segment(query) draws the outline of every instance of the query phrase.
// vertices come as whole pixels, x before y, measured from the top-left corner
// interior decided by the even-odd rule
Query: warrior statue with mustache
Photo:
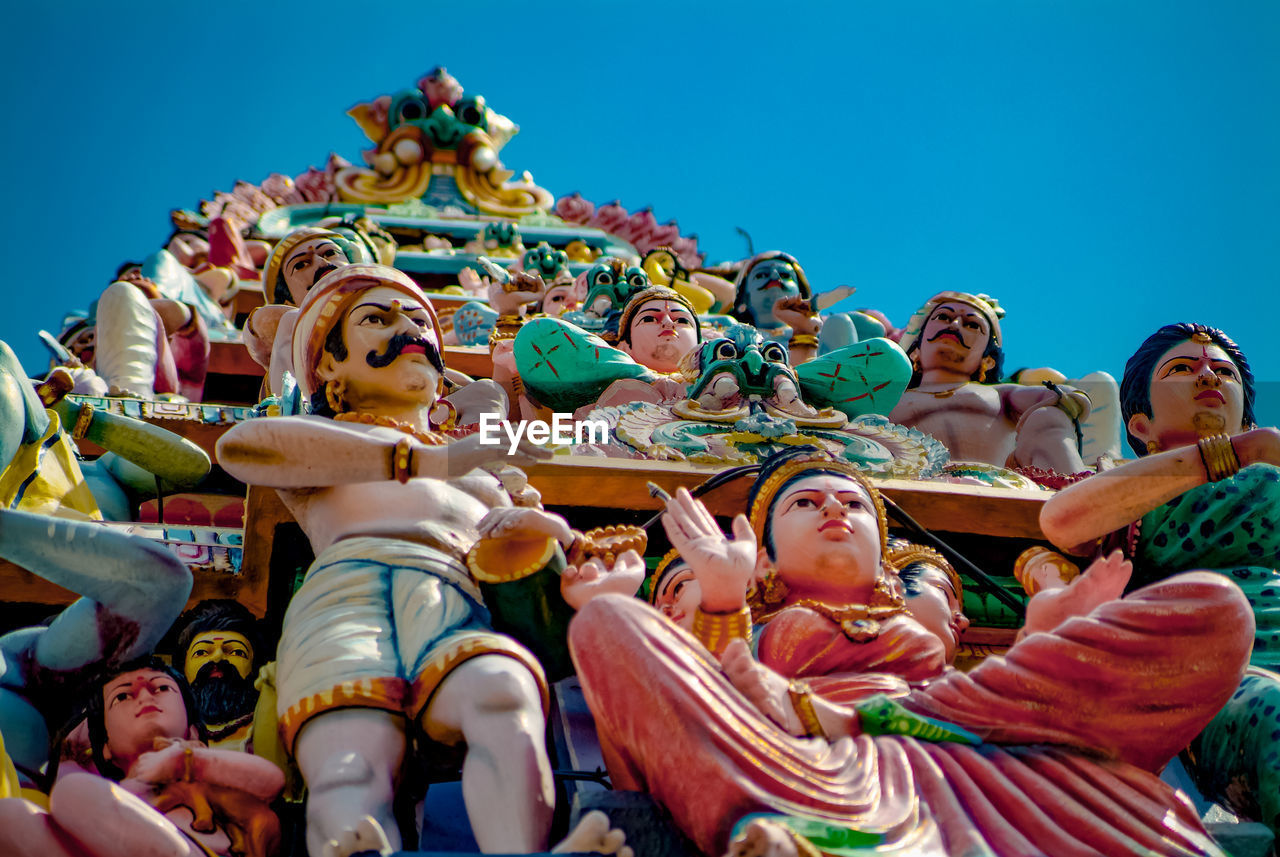
[[[477,842],[485,852],[526,853],[545,850],[554,807],[554,788],[543,738],[548,684],[538,660],[518,642],[494,631],[466,559],[480,539],[512,537],[542,543],[553,556],[575,539],[564,520],[542,511],[519,470],[493,466],[526,463],[551,454],[527,445],[508,455],[506,446],[483,445],[479,434],[456,439],[434,431],[430,415],[444,383],[440,328],[432,305],[411,278],[392,267],[349,264],[325,275],[302,299],[293,335],[292,354],[300,391],[314,406],[310,416],[262,418],[243,422],[221,437],[217,459],[228,472],[244,482],[274,487],[311,542],[316,558],[287,610],[277,653],[277,706],[283,743],[295,757],[308,787],[307,844],[312,856],[397,848],[401,842],[391,803],[409,745],[466,744],[462,789]],[[571,850],[619,850],[620,844],[604,822],[588,840],[574,839]]]
[[[912,362],[915,371],[906,391],[889,416],[892,421],[929,433],[947,446],[954,460],[980,462],[997,466],[1042,468],[1066,475],[1084,471],[1076,425],[1089,414],[1090,400],[1082,391],[1062,386],[1032,386],[999,382],[1003,367],[1001,320],[1004,312],[990,296],[947,291],[933,296],[910,320],[899,343]]]

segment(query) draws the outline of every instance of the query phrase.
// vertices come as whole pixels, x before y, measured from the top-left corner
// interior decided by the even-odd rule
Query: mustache
[[[318,266],[314,272],[311,285],[314,286],[322,277],[331,272],[338,269],[338,266],[326,263]]]
[[[404,349],[412,345],[416,345],[423,348],[430,363],[439,373],[444,374],[444,365],[439,350],[434,343],[419,336],[406,333],[398,333],[390,340],[385,351],[380,354],[375,351],[370,351],[366,356],[367,363],[374,368],[381,368],[387,366],[400,356]]]
[[[965,344],[962,336],[956,331],[949,329],[944,329],[939,331],[927,340],[929,343],[937,340],[943,336],[950,336],[954,337],[956,341]]]

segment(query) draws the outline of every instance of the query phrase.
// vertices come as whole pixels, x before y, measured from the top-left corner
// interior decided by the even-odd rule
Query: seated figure
[[[1199,323],[1167,324],[1147,339],[1127,363],[1121,385],[1121,409],[1130,445],[1139,457],[1070,487],[1051,498],[1042,509],[1041,526],[1052,543],[1078,556],[1119,546],[1133,560],[1135,584],[1148,583],[1189,568],[1207,568],[1240,586],[1248,599],[1256,626],[1249,671],[1231,700],[1189,747],[1188,769],[1203,792],[1243,816],[1259,821],[1280,833],[1280,637],[1280,531],[1275,522],[1280,489],[1280,431],[1254,427],[1254,377],[1244,353],[1224,332]]]
[[[913,316],[899,343],[913,363],[914,374],[904,394],[889,415],[891,420],[933,435],[950,449],[953,460],[979,462],[1000,467],[1035,467],[1067,475],[1085,470],[1080,456],[1077,423],[1090,412],[1088,396],[1073,388],[1000,383],[1003,356],[1000,320],[1004,312],[987,296],[944,291],[933,297]]]
[[[133,857],[140,855],[216,855],[220,857],[271,857],[279,850],[280,823],[268,805],[284,787],[284,773],[272,763],[243,752],[211,749],[204,744],[190,688],[178,673],[157,658],[149,657],[124,664],[94,688],[88,707],[88,725],[95,773],[64,762],[51,792],[48,811],[20,798],[0,799],[0,842],[13,857]]]
[[[664,525],[682,555],[698,570],[702,596],[691,637],[635,598],[600,597],[582,607],[570,628],[570,643],[615,788],[649,791],[703,853],[724,853],[737,823],[754,813],[773,813],[793,829],[840,828],[845,843],[876,847],[876,854],[1221,854],[1189,805],[1155,774],[1229,699],[1247,660],[1251,627],[1247,604],[1237,587],[1210,573],[1187,573],[1114,600],[1130,568],[1116,557],[1093,567],[1070,587],[1070,615],[1054,625],[1038,624],[1002,658],[989,658],[968,674],[946,668],[943,641],[909,614],[894,585],[883,514],[876,492],[849,466],[802,451],[766,465],[749,497],[750,516],[735,519],[732,540],[720,534],[709,514],[682,491],[669,503]],[[787,589],[759,641],[760,663],[736,639],[749,633],[746,583],[771,569]],[[802,847],[784,836],[778,854]],[[725,651],[723,671],[711,653]]]

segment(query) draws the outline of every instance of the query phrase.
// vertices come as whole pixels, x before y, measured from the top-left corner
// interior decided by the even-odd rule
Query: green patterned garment
[[[1242,470],[1235,477],[1201,485],[1151,512],[1142,519],[1134,560],[1135,572],[1131,589],[1186,570],[1205,569],[1226,574],[1241,587],[1253,608],[1257,627],[1251,664],[1273,670],[1280,669],[1280,545],[1280,469],[1268,464],[1256,464]]]
[[[1257,627],[1251,664],[1271,671],[1280,668],[1280,510],[1280,469],[1268,464],[1254,464],[1229,479],[1201,485],[1142,518],[1135,558],[1135,587],[1184,570],[1205,569],[1226,574],[1240,586],[1253,608]],[[1204,794],[1246,817],[1261,821],[1275,831],[1280,831],[1280,676],[1262,671],[1248,675],[1220,713],[1193,742],[1187,759],[1189,771]]]

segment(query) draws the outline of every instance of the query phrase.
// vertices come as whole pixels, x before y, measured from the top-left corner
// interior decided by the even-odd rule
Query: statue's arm
[[[1198,447],[1191,445],[1132,461],[1067,487],[1049,499],[1042,508],[1040,519],[1041,530],[1051,542],[1068,551],[1078,549],[1107,534],[1128,525],[1159,506],[1207,481],[1208,477]],[[1260,462],[1280,464],[1280,432],[1273,428],[1258,428],[1235,435],[1232,444],[1241,467]]]
[[[444,445],[430,446],[395,429],[377,428],[367,431],[320,417],[268,417],[240,423],[227,432],[217,443],[217,457],[221,466],[234,477],[246,483],[285,489],[295,489],[392,480],[396,474],[397,444],[408,444],[408,476],[453,479],[487,463],[527,464],[550,455],[522,445],[510,456],[504,444],[484,445],[481,435],[471,435]]]
[[[147,794],[154,785],[184,780],[235,789],[246,792],[268,802],[280,794],[285,784],[284,774],[275,764],[261,757],[246,752],[214,749],[189,741],[174,741],[163,748],[142,755],[132,767],[123,785],[136,794]]]
[[[84,597],[67,607],[40,637],[34,652],[39,665],[56,670],[74,670],[107,658],[120,662],[151,651],[179,614],[191,592],[192,577],[185,565],[162,544],[96,524],[4,510],[0,512],[0,556]]]

